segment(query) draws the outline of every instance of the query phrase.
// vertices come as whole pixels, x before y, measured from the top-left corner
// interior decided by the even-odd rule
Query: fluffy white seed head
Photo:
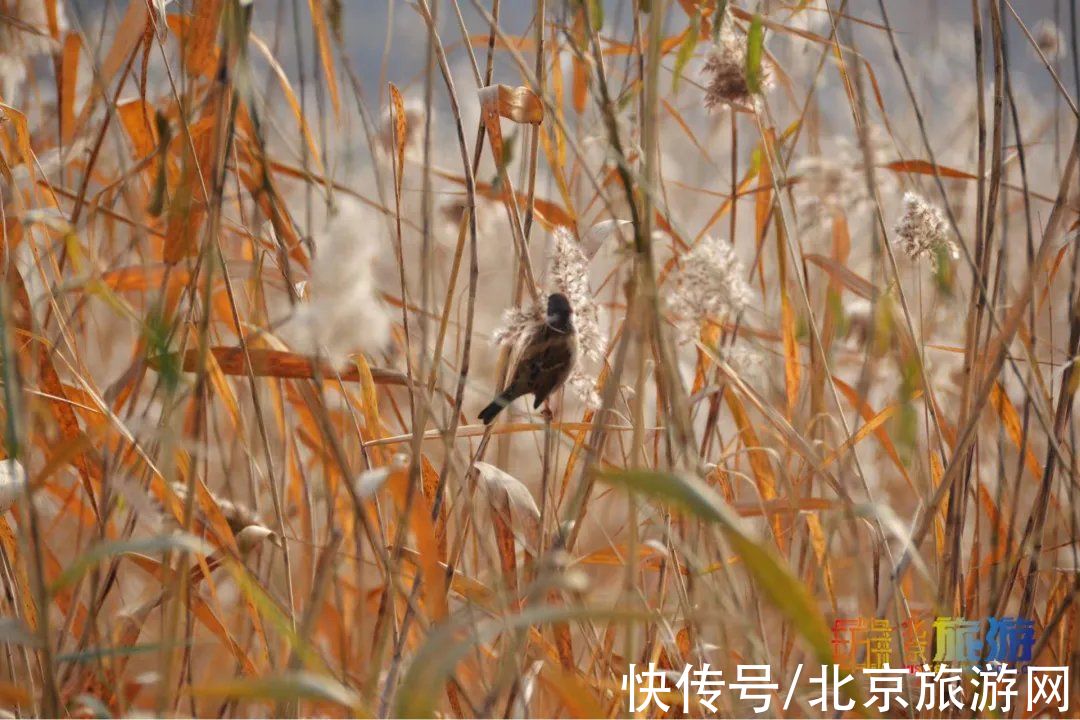
[[[599,362],[602,358],[606,341],[599,323],[599,310],[589,285],[588,261],[581,247],[567,227],[556,227],[554,234],[554,243],[551,260],[550,278],[551,290],[563,293],[569,300],[574,312],[573,320],[577,333],[579,353],[567,385],[590,407],[599,407],[599,400],[595,387],[597,378],[595,372],[590,372],[587,368]]]
[[[755,295],[745,279],[745,268],[729,242],[707,237],[681,259],[681,265],[674,278],[674,290],[669,300],[669,305],[678,318],[680,331],[685,341],[697,336],[702,323],[708,318],[719,319],[739,316],[752,301]]]
[[[819,155],[803,158],[796,163],[796,172],[800,178],[807,194],[823,213],[831,213],[834,209],[859,205],[868,199],[865,179],[860,175],[855,159],[841,152],[835,155]]]
[[[705,60],[702,72],[706,79],[706,87],[704,105],[708,110],[724,104],[749,105],[753,99],[746,77],[747,37],[735,31],[733,19],[729,16],[724,18],[722,28],[715,43],[706,51]],[[762,89],[767,89],[772,82],[764,62],[762,68]]]
[[[841,213],[849,217],[871,206],[873,199],[867,181],[864,153],[858,142],[840,137],[817,154],[803,156],[793,164],[792,175],[798,180],[797,199],[800,217],[806,225],[829,227],[836,214]],[[891,147],[888,136],[877,126],[871,126],[868,138],[870,161],[874,166],[887,162]],[[874,174],[877,191],[883,195],[891,193],[895,182],[892,173],[879,171]]]
[[[533,303],[523,307],[511,307],[504,312],[502,324],[493,332],[493,342],[497,345],[504,345],[512,348],[520,345],[544,322],[545,312],[542,305]]]
[[[904,212],[895,228],[896,242],[912,261],[927,260],[931,268],[936,272],[939,265],[939,257],[944,254],[955,260],[959,258],[958,247],[952,239],[948,225],[941,210],[913,192],[906,192],[904,198]]]
[[[1038,48],[1048,61],[1053,61],[1065,56],[1066,50],[1066,43],[1062,31],[1050,20],[1044,19],[1037,24],[1032,35]]]
[[[593,360],[600,360],[604,349],[605,340],[599,325],[599,311],[589,284],[588,261],[570,230],[564,227],[556,227],[554,233],[554,245],[551,258],[550,281],[553,290],[565,294],[573,309],[573,321],[577,331],[578,343],[581,353]]]
[[[743,341],[737,341],[732,345],[726,346],[720,350],[720,356],[739,376],[744,382],[753,387],[763,387],[767,378],[767,368],[765,356],[757,349]]]
[[[321,354],[337,367],[343,367],[350,355],[359,352],[374,352],[382,349],[389,339],[391,323],[389,315],[378,295],[373,268],[382,225],[358,201],[344,201],[321,230],[313,236],[316,249],[309,279],[305,287],[306,300],[300,304],[282,332],[298,349],[312,355]]]

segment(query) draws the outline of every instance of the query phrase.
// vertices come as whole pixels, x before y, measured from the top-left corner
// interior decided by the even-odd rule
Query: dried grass
[[[1077,251],[1075,40],[1066,12],[1038,24],[1021,8],[989,2],[946,34],[976,38],[940,48],[887,14],[884,2],[771,3],[763,18],[750,5],[712,2],[590,3],[391,3],[393,17],[339,2],[114,2],[102,17],[84,2],[0,0],[0,217],[5,279],[0,294],[3,448],[0,516],[0,706],[19,716],[155,714],[234,717],[268,715],[614,716],[626,713],[620,681],[629,664],[710,665],[732,677],[738,663],[770,663],[777,678],[829,658],[828,623],[839,617],[882,617],[898,628],[915,617],[1021,615],[1036,619],[1036,663],[1077,667],[1080,515],[1073,402],[1080,345],[1080,255]],[[489,429],[471,420],[504,380],[513,347],[548,288],[571,296],[588,363],[545,419],[519,401]],[[349,54],[374,37],[385,43],[384,64],[355,64]],[[752,712],[730,692],[715,701],[724,717]],[[807,694],[795,693],[788,715],[820,715]],[[933,267],[897,261],[894,248]]]

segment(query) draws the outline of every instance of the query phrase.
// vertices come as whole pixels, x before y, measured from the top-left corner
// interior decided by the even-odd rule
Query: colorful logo
[[[855,669],[905,666],[913,668],[928,664],[970,665],[996,663],[1019,667],[1031,662],[1035,640],[1034,621],[1017,617],[991,617],[984,620],[972,620],[962,617],[937,617],[929,626],[926,618],[911,617],[900,625],[899,643],[895,645],[896,630],[887,618],[836,618],[832,628],[832,645],[836,664]],[[897,650],[903,662],[893,663]]]

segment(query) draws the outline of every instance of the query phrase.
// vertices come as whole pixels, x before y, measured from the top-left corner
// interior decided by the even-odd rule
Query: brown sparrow
[[[478,416],[485,424],[489,424],[506,406],[519,397],[531,393],[534,397],[534,409],[539,408],[549,395],[566,381],[575,363],[577,348],[576,331],[571,320],[573,312],[567,297],[560,293],[553,293],[548,298],[545,322],[537,327],[526,342],[508,385]]]

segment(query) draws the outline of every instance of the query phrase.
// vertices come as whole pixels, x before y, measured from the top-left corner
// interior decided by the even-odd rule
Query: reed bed
[[[0,352],[3,434],[0,474],[0,706],[14,716],[668,716],[685,714],[676,680],[687,665],[719,669],[729,684],[710,707],[687,701],[690,716],[753,716],[756,707],[730,688],[742,665],[764,665],[777,682],[764,717],[836,716],[795,673],[869,664],[866,653],[838,656],[837,631],[851,619],[891,629],[884,646],[894,668],[942,659],[936,618],[1031,620],[1031,664],[1072,668],[1071,705],[936,713],[898,707],[884,716],[1074,715],[1080,704],[1080,515],[1074,406],[1080,341],[1078,56],[1076,2],[820,0],[425,0],[363,3],[338,0],[0,0]],[[570,379],[543,411],[520,399],[487,427],[476,416],[503,385],[544,297],[557,290],[571,299],[581,352]],[[668,673],[667,705],[630,709],[630,666]],[[879,715],[856,682],[852,714]]]

